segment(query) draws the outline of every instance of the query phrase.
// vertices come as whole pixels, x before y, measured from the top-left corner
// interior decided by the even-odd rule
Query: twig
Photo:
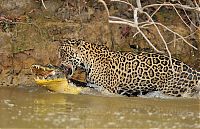
[[[179,17],[182,21],[190,30],[191,31],[192,31],[191,27],[185,22],[178,11],[175,7],[175,6],[172,5],[172,6]]]
[[[140,13],[144,13],[143,12],[140,0],[136,0],[136,1],[138,8],[135,8],[134,13],[134,23],[138,26],[136,27],[139,33],[142,34],[143,37],[154,50],[160,53],[164,53],[163,52],[158,50],[151,42],[142,31],[139,27],[138,24],[138,17],[137,13],[139,10]]]
[[[194,27],[200,30],[200,28],[197,27],[190,18],[187,13],[185,9],[183,7],[182,11],[183,10],[187,18]],[[182,2],[178,1],[179,4],[182,4],[180,3]],[[195,6],[200,7],[198,5]]]
[[[115,18],[113,19],[122,20],[120,21],[113,21],[109,20],[109,23],[113,23],[124,24],[128,25],[132,27],[136,27],[136,28],[138,31],[143,37],[147,42],[155,51],[159,53],[163,53],[163,52],[157,49],[146,36],[139,27],[138,24],[138,16],[137,12],[140,10],[141,13],[143,11],[139,9],[141,9],[141,5],[140,0],[139,1],[137,0],[138,8],[135,8],[134,11],[134,22],[133,22],[129,20],[123,19],[118,17],[110,16],[110,18]],[[127,2],[122,2],[125,3],[127,4]],[[117,0],[121,2],[123,1]]]
[[[155,51],[159,53],[163,53],[163,52],[157,49],[146,36],[141,30],[138,26],[137,29],[138,31],[148,43]]]
[[[171,32],[181,38],[183,41],[196,50],[198,50],[196,47],[191,44],[186,40],[185,40],[183,36],[182,36],[176,32],[170,29],[166,26],[158,22],[153,22],[156,24],[161,26],[167,30]],[[144,26],[142,27],[151,25],[154,23],[151,23],[143,25]]]
[[[109,16],[110,19],[119,21],[123,21],[134,25],[133,28],[135,26],[136,27],[137,26],[136,23],[129,20],[124,19],[119,17],[113,16]]]
[[[174,49],[176,45],[176,38],[177,40],[175,33],[174,35],[174,40],[172,40],[174,44]],[[169,43],[168,42],[168,44],[169,44]]]
[[[108,8],[104,0],[98,0],[98,2],[101,2],[104,6],[106,10],[108,16],[110,16]]]
[[[178,37],[180,38],[176,38],[176,34],[174,34],[174,38],[175,36],[174,40],[171,41],[166,44],[170,44],[183,38]],[[185,39],[186,39],[193,35],[197,32],[197,30],[192,33],[188,35],[183,37]]]
[[[43,0],[41,0],[42,4],[45,9],[47,9],[45,5]]]
[[[176,8],[180,8],[183,9],[183,8],[187,10],[191,10],[195,11],[200,12],[200,8],[198,7],[191,7],[187,5],[174,4],[170,3],[165,3],[165,2],[161,4],[153,4],[144,6],[143,9],[144,9],[157,6],[173,6],[171,5],[176,6],[178,7]]]
[[[196,47],[191,44],[186,40],[183,38],[184,37],[170,29],[164,25],[160,23],[156,22],[154,23],[157,24],[163,27],[174,34],[175,34],[183,40],[183,41],[196,50],[198,50]]]
[[[151,18],[152,17],[159,11],[162,6],[161,4],[154,12],[155,13],[151,14]]]
[[[141,32],[137,32],[131,37],[135,38],[134,37],[140,33]]]
[[[125,21],[117,21],[109,20],[109,23],[117,24],[121,24],[128,25],[135,28],[138,27],[133,24]]]
[[[118,17],[112,16],[110,16],[108,8],[106,4],[103,0],[99,0],[99,2],[103,3],[103,4],[105,7],[108,14],[109,19],[109,23],[120,24],[128,25],[132,27],[137,29],[137,32],[132,36],[134,37],[139,34],[141,34],[143,37],[152,48],[156,51],[160,53],[164,53],[160,51],[151,43],[151,42],[143,32],[141,29],[146,27],[147,26],[153,25],[156,29],[164,44],[166,49],[169,56],[171,65],[173,66],[171,56],[171,54],[166,42],[158,27],[158,25],[169,31],[174,34],[174,38],[176,38],[176,36],[180,37],[178,39],[174,39],[174,44],[176,40],[181,39],[186,43],[193,48],[197,50],[197,48],[191,44],[181,35],[170,29],[166,26],[161,23],[157,22],[153,22],[155,21],[151,18],[160,10],[161,7],[166,6],[172,6],[184,24],[191,30],[190,26],[186,23],[176,8],[180,8],[184,10],[186,14],[188,14],[186,12],[185,10],[196,11],[200,12],[200,10],[199,6],[193,7],[191,7],[187,5],[177,4],[167,3],[165,2],[161,4],[153,4],[142,7],[141,2],[140,0],[136,0],[137,8],[135,7],[130,3],[125,1],[119,0],[111,0],[111,1],[124,3],[131,6],[132,9],[134,14],[134,18],[132,19],[135,21],[132,21]],[[138,22],[138,12],[145,14],[148,18],[150,20],[148,20],[144,22]],[[156,7],[154,6],[159,6],[153,13],[151,16],[146,12],[142,10],[152,7]],[[188,18],[191,23],[192,23],[188,15],[187,16]]]

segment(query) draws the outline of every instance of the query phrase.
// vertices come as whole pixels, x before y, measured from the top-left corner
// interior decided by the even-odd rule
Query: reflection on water
[[[50,93],[45,90],[34,87],[25,87],[15,88],[0,88],[0,128],[6,127],[13,128],[11,127],[20,128],[50,128],[48,127],[57,128],[103,128],[129,128],[133,127],[138,128],[195,128],[200,128],[200,103],[199,99],[173,99],[139,98],[115,97],[106,97],[83,95],[70,95],[66,94]]]

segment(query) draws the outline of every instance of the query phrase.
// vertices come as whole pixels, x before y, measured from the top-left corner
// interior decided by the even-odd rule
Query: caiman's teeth
[[[57,73],[54,71],[52,71],[52,75],[55,75]]]
[[[46,80],[44,79],[46,78],[42,77],[43,80]]]
[[[37,69],[41,69],[41,67],[37,65],[36,67]]]
[[[36,65],[32,65],[31,68],[35,68],[38,69],[40,67]]]
[[[36,79],[39,79],[38,75],[37,77],[36,75]]]

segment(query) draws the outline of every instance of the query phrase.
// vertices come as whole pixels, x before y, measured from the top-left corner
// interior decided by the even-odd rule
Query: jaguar
[[[63,69],[68,70],[68,78],[70,78],[78,67],[84,69],[86,73],[86,79],[88,83],[94,84],[98,87],[106,90],[111,93],[118,94],[126,96],[136,96],[146,94],[153,91],[159,91],[166,95],[178,97],[193,96],[197,93],[199,96],[200,86],[200,71],[198,71],[177,59],[173,58],[169,58],[167,55],[156,53],[141,52],[139,53],[127,52],[111,51],[105,46],[87,42],[81,39],[62,39],[58,50],[60,62],[60,64]]]

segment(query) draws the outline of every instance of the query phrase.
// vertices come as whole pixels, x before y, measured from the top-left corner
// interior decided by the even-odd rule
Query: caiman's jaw
[[[32,65],[31,68],[32,73],[34,73],[36,77],[35,80],[52,80],[62,78],[62,79],[64,78],[65,80],[65,76],[64,74],[60,69],[55,67],[56,66],[49,65],[45,66],[39,65]]]
[[[53,91],[64,93],[64,92],[75,93],[71,91],[72,88],[68,90],[65,90],[69,87],[68,82],[68,81],[65,76],[65,75],[59,67],[51,65],[45,65],[47,66],[39,65],[32,65],[30,69],[31,69],[32,73],[35,74],[36,78],[35,79],[36,84],[41,85],[39,86],[45,87],[50,90]]]
[[[84,89],[81,87],[72,86],[69,84],[67,78],[66,80],[66,75],[68,75],[68,71],[67,67],[61,67],[50,65],[43,66],[41,65],[32,65],[31,68],[32,74],[33,72],[36,76],[35,80],[36,84],[37,84],[41,86],[45,87],[50,90],[53,91],[55,91],[61,93],[78,94]]]

